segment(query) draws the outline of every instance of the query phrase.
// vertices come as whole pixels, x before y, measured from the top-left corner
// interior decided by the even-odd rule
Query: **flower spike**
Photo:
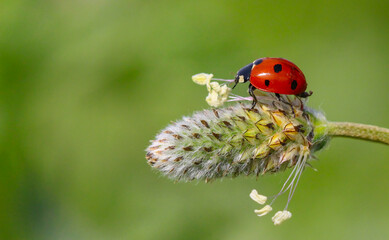
[[[206,99],[207,103],[216,108],[200,111],[171,124],[161,131],[151,143],[147,150],[146,158],[149,165],[176,181],[204,180],[209,182],[215,179],[226,177],[235,177],[241,175],[252,175],[256,176],[284,171],[288,168],[292,169],[281,189],[272,199],[270,203],[262,208],[254,211],[258,216],[263,216],[272,211],[272,205],[279,196],[289,191],[288,199],[284,209],[278,212],[271,218],[276,226],[292,217],[292,213],[287,210],[302,174],[306,166],[311,166],[308,161],[314,158],[314,153],[325,147],[331,137],[338,136],[344,136],[357,138],[389,144],[389,129],[381,128],[374,126],[354,123],[328,122],[323,114],[305,106],[307,94],[287,95],[260,91],[251,88],[249,96],[239,96],[231,93],[231,89],[227,84],[237,82],[232,79],[223,79],[213,78],[213,74],[200,73],[191,77],[194,82],[201,85],[205,85],[209,93]],[[266,203],[267,197],[259,194],[255,189],[250,192],[250,197],[261,205]],[[246,82],[245,76],[247,72],[243,71],[239,80]],[[227,102],[237,102],[237,103],[222,107]],[[251,69],[249,64],[243,70]],[[254,106],[246,102],[255,102]],[[256,61],[256,66],[262,62]],[[297,85],[292,82],[292,88]],[[281,71],[278,65],[277,71]],[[217,81],[222,81],[221,85]]]

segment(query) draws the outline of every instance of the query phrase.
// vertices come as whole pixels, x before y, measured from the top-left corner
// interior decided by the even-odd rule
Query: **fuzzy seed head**
[[[259,103],[251,110],[251,104],[237,103],[227,107],[200,111],[190,117],[186,117],[168,126],[158,134],[147,149],[146,157],[150,165],[172,179],[188,181],[198,179],[207,181],[226,176],[234,177],[240,175],[261,175],[267,173],[274,173],[295,165],[301,155],[313,155],[313,149],[318,151],[317,143],[325,141],[325,136],[315,136],[315,127],[314,123],[325,121],[320,114],[306,107],[300,98],[283,95],[279,99],[272,94],[262,93],[257,96]],[[326,144],[320,143],[321,148]],[[322,117],[319,121],[317,116]]]

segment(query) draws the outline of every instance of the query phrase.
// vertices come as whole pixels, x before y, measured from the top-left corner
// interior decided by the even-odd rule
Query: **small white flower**
[[[217,107],[221,106],[223,103],[220,102],[218,93],[214,91],[213,91],[211,92],[210,92],[206,98],[206,101],[210,106]]]
[[[249,197],[250,195],[251,199],[262,205],[263,204],[267,201],[267,197],[263,195],[259,195],[257,191],[258,190],[253,189],[250,194]]]
[[[200,85],[208,85],[211,80],[211,79],[213,76],[213,74],[211,73],[199,73],[197,74],[192,76],[192,78],[193,82],[194,82]]]
[[[221,97],[220,100],[222,106],[224,103],[225,102],[228,100],[228,97]]]
[[[232,88],[227,87],[225,84],[221,85],[219,83],[215,82],[209,82],[211,83],[207,84],[207,88],[209,92],[208,96],[206,98],[207,103],[211,106],[215,107],[219,107],[221,106],[227,101],[229,93],[230,93],[231,89]]]
[[[208,86],[207,84],[207,87],[209,92],[214,91],[218,92],[219,93],[221,89],[221,87],[219,83],[214,81],[212,82],[210,82]]]
[[[254,211],[257,215],[258,216],[260,217],[265,215],[271,211],[272,211],[272,207],[269,205],[267,205],[262,208],[258,210],[254,210]]]
[[[292,217],[292,216],[291,212],[290,212],[286,210],[282,211],[278,211],[272,218],[273,223],[274,221],[274,225],[278,225],[282,223],[284,221]]]
[[[228,87],[227,88],[227,84],[226,86],[225,84],[221,86],[220,91],[220,95],[222,95],[228,97],[228,96],[232,89]]]

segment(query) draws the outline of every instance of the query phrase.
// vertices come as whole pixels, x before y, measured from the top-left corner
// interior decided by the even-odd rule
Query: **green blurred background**
[[[171,121],[206,107],[206,88],[191,83],[190,76],[199,72],[213,72],[217,77],[230,78],[241,67],[257,58],[267,56],[288,58],[304,71],[313,94],[309,101],[310,106],[324,111],[330,120],[366,123],[389,127],[389,64],[389,30],[389,1],[278,1],[274,0],[240,1],[130,1],[86,0],[50,1],[4,0],[0,5],[0,239],[283,239],[389,239],[389,147],[381,144],[349,139],[335,139],[313,164],[319,171],[306,170],[290,206],[294,218],[275,228],[269,217],[257,218],[252,210],[258,206],[247,196],[253,187],[270,196],[278,191],[288,174],[284,173],[259,178],[249,177],[219,180],[212,183],[174,183],[151,169],[146,163],[144,150],[157,132]],[[276,202],[276,208],[282,208],[285,200]],[[242,85],[237,92],[246,94]]]

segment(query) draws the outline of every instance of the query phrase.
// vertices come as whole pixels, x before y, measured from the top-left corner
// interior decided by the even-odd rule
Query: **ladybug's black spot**
[[[282,65],[281,64],[278,64],[274,65],[274,72],[278,73],[278,72],[282,71]]]
[[[270,81],[269,80],[265,80],[265,85],[268,87],[270,83]]]
[[[263,59],[258,59],[254,61],[254,64],[257,65],[261,64],[263,61]]]
[[[295,80],[293,80],[291,84],[291,89],[294,90],[297,88],[297,81]]]

